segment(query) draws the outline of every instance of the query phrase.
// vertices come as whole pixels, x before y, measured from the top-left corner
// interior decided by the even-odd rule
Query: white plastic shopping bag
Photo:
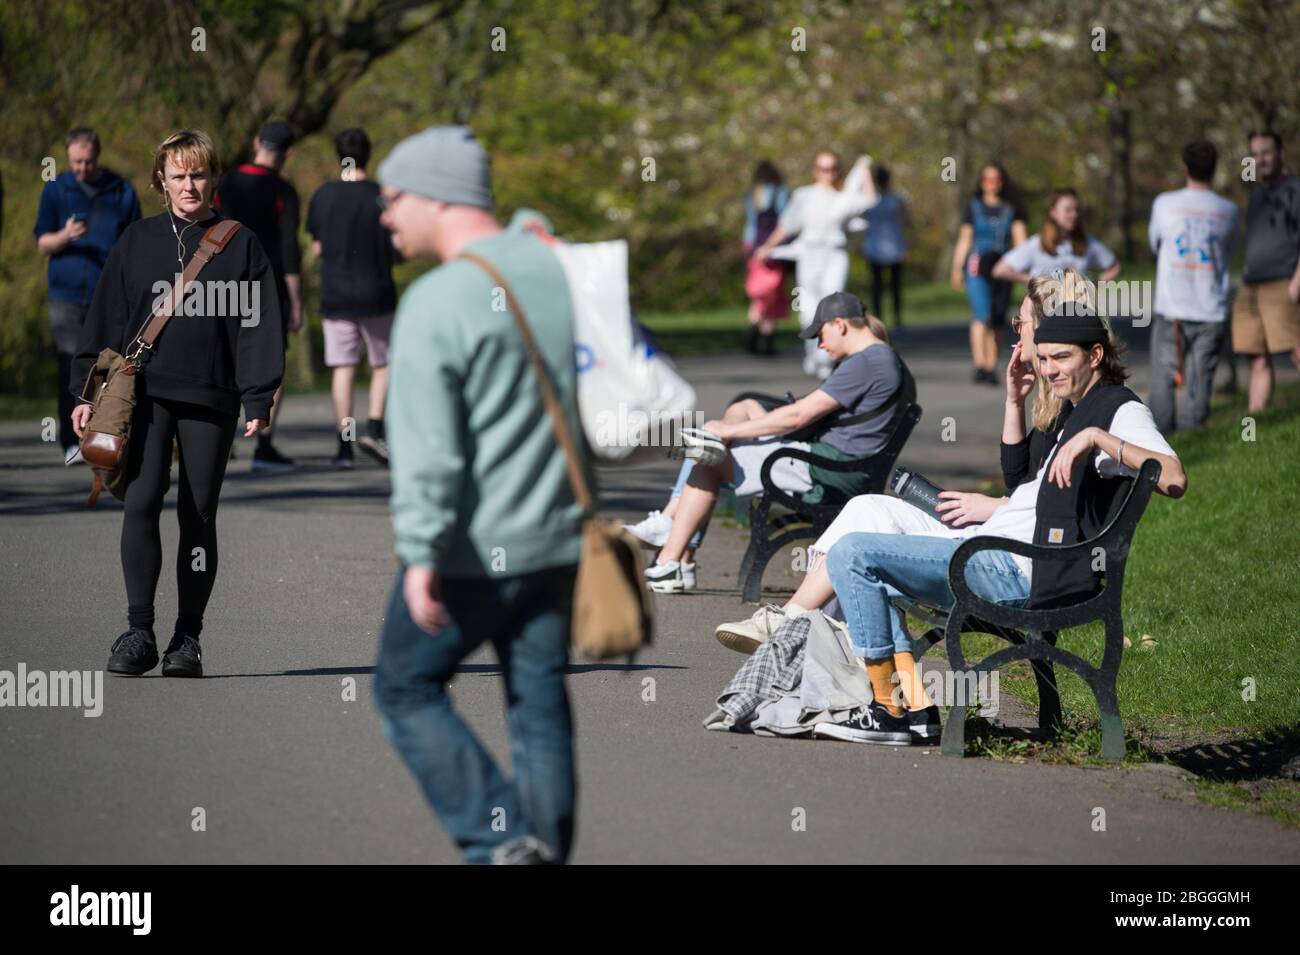
[[[555,243],[551,246],[566,274],[574,313],[580,416],[589,445],[597,459],[604,463],[634,463],[663,455],[676,441],[677,428],[697,423],[692,416],[696,398],[694,389],[679,375],[667,356],[660,352],[631,316],[628,277],[628,246],[624,240],[582,244]]]

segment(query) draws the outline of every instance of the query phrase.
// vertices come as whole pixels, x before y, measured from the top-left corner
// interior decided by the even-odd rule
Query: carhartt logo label
[[[1059,528],[1049,528],[1049,543],[1056,544],[1063,542],[1063,529]]]
[[[56,926],[131,926],[134,935],[148,935],[151,929],[151,892],[80,892],[79,886],[74,884],[69,893],[59,892],[51,896],[50,924]]]

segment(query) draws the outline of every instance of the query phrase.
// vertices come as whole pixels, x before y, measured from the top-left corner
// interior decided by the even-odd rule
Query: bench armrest
[[[1051,629],[1072,625],[1060,621],[1089,615],[1095,602],[1105,596],[1105,592],[1073,605],[1048,611],[1034,611],[995,604],[973,592],[965,580],[966,565],[979,551],[996,550],[1020,555],[1035,561],[1047,560],[1063,561],[1089,558],[1097,547],[1103,548],[1108,558],[1107,567],[1122,566],[1127,557],[1134,530],[1159,479],[1161,467],[1153,458],[1144,463],[1136,479],[1131,481],[1121,505],[1106,526],[1092,538],[1069,545],[1037,545],[994,536],[978,536],[966,539],[953,554],[949,566],[949,586],[957,602],[970,614],[1004,625],[1025,627],[1024,614],[1052,614]]]

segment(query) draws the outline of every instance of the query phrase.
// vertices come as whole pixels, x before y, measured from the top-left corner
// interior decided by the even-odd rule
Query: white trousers
[[[827,295],[844,290],[848,275],[850,262],[847,250],[828,247],[809,247],[800,251],[796,264],[796,283],[799,289],[799,318],[801,330],[811,324],[818,304]],[[805,341],[804,372],[824,379],[829,375],[833,362],[829,355],[819,348],[816,339]]]
[[[844,536],[854,533],[883,533],[924,535],[958,539],[967,536],[967,529],[948,526],[934,517],[900,498],[882,494],[868,494],[854,497],[845,506],[827,529],[809,550],[810,561],[817,553],[823,557]]]

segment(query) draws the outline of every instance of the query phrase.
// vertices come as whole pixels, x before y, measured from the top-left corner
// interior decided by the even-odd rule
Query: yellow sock
[[[894,663],[900,677],[900,681],[909,709],[916,710],[921,710],[933,705],[928,697],[916,666],[916,662],[911,653],[894,653]]]
[[[864,662],[873,690],[876,701],[885,706],[891,715],[898,716],[902,714],[903,710],[895,704],[893,697],[894,685],[894,677],[896,670],[894,659],[888,657],[880,659],[868,659]]]

